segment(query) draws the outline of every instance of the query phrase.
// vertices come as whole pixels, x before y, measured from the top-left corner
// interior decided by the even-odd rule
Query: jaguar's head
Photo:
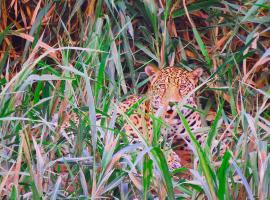
[[[160,70],[156,67],[148,65],[150,66],[146,66],[145,71],[148,76],[151,77],[150,86],[148,92],[151,105],[154,111],[162,110],[161,116],[163,116],[166,118],[171,118],[171,115],[176,115],[175,105],[182,101],[187,94],[193,90],[194,90],[203,71],[200,67],[190,72],[186,70],[176,67],[167,67]],[[187,100],[192,100],[192,97]],[[187,102],[190,104],[191,102]]]

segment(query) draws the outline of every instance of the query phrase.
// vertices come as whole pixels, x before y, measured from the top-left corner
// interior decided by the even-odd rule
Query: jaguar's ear
[[[145,68],[145,73],[150,77],[154,75],[155,74],[160,71],[158,68],[158,67],[151,65],[147,65]]]
[[[191,72],[191,73],[196,84],[198,82],[199,80],[199,79],[201,76],[203,72],[203,69],[202,68],[198,68],[194,70]]]

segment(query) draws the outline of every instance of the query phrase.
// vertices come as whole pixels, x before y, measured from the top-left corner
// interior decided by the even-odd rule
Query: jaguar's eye
[[[165,84],[160,84],[159,87],[161,88],[165,88]]]
[[[161,89],[165,89],[166,88],[165,84],[160,84],[159,87]]]
[[[184,85],[180,85],[180,87],[179,91],[182,92],[180,91],[185,91],[187,87]]]

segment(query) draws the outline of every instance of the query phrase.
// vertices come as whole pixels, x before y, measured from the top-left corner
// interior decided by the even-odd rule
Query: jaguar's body
[[[180,144],[185,145],[181,148],[186,148],[187,144],[182,141],[186,140],[189,141],[189,138],[177,112],[181,112],[186,118],[192,130],[196,130],[201,126],[201,122],[199,113],[194,111],[197,107],[194,92],[198,80],[203,71],[199,68],[191,72],[175,67],[168,67],[161,70],[151,66],[147,66],[145,70],[146,74],[151,78],[150,86],[146,96],[141,97],[132,95],[119,105],[119,112],[125,113],[137,103],[143,101],[140,105],[136,107],[129,117],[131,121],[135,126],[129,123],[125,124],[124,128],[127,135],[133,143],[139,142],[140,140],[138,132],[140,132],[149,145],[152,143],[153,137],[153,122],[155,118],[160,118],[164,121],[164,125],[161,128],[161,132],[160,134],[161,140],[170,144],[164,146],[169,146],[172,144],[176,145]],[[170,169],[180,167],[178,156],[174,152],[170,150],[167,160]],[[178,103],[182,103],[182,107],[177,111]],[[203,138],[201,136],[197,136],[197,139]]]

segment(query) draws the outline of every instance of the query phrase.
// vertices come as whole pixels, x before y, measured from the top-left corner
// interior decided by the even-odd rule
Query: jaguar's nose
[[[176,102],[170,102],[168,103],[170,107],[174,107],[172,106],[176,105]]]

